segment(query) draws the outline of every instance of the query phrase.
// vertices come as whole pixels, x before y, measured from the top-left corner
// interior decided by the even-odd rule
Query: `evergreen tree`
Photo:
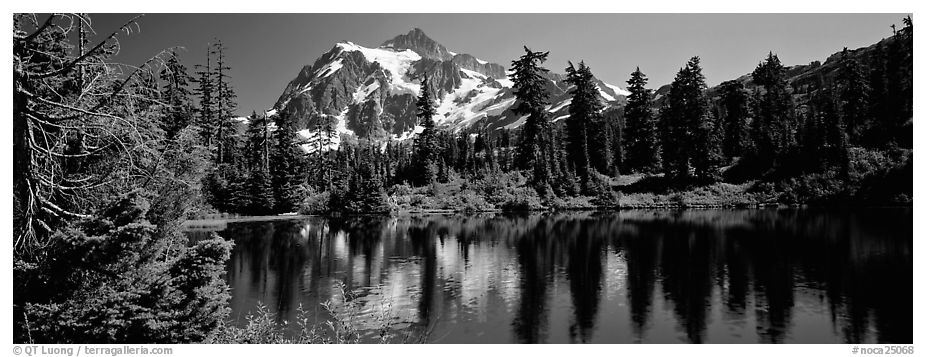
[[[888,96],[888,83],[886,69],[886,55],[882,41],[876,44],[871,54],[868,76],[868,81],[870,89],[870,113],[873,124],[867,141],[871,144],[877,146],[886,146],[891,140],[892,130],[890,129],[892,120],[891,116],[890,99]]]
[[[887,52],[885,65],[887,87],[886,108],[887,126],[891,142],[905,148],[912,148],[913,92],[913,39],[912,18],[908,16],[903,19],[903,26],[890,39],[887,43]]]
[[[691,92],[690,108],[688,113],[691,117],[693,131],[695,140],[692,146],[692,158],[691,162],[695,177],[700,180],[717,180],[719,167],[722,160],[720,133],[722,133],[710,108],[710,103],[708,98],[705,94],[707,87],[702,71],[699,57],[694,57],[689,61],[690,75],[688,88]]]
[[[715,180],[720,160],[719,143],[716,133],[714,119],[710,110],[708,100],[704,92],[706,88],[705,80],[701,70],[699,57],[693,57],[678,73],[671,86],[666,103],[660,114],[663,137],[664,169],[668,177],[682,181],[691,177],[702,180]]]
[[[625,158],[623,143],[625,124],[622,110],[613,107],[612,109],[603,111],[602,116],[604,121],[604,125],[608,128],[608,136],[611,144],[610,155],[612,157],[611,170],[607,173],[613,177],[618,177],[624,168]]]
[[[746,152],[748,145],[748,130],[747,126],[748,108],[748,95],[743,84],[735,80],[721,82],[720,89],[720,98],[719,103],[721,116],[718,119],[722,126],[724,134],[723,138],[722,147],[724,155],[729,159],[741,156]]]
[[[204,143],[206,147],[211,149],[214,143],[217,124],[215,117],[215,87],[214,76],[212,66],[212,53],[211,49],[207,49],[206,54],[206,63],[203,65],[197,65],[195,94],[198,99],[198,111],[197,124],[201,131]]]
[[[856,59],[849,54],[848,49],[844,47],[837,65],[836,82],[839,98],[839,111],[842,121],[845,125],[849,141],[856,144],[860,143],[867,133],[870,124],[869,117],[869,87],[864,72]]]
[[[266,215],[272,213],[275,207],[273,187],[270,172],[270,149],[271,145],[269,125],[269,119],[265,116],[259,116],[254,111],[248,121],[246,152],[248,156],[249,175],[246,187],[247,193],[249,197],[247,209],[249,214],[260,215]]]
[[[755,146],[756,161],[765,166],[773,166],[778,164],[780,159],[794,146],[793,102],[786,85],[784,68],[776,55],[769,53],[767,59],[758,65],[752,74],[754,82],[761,87],[761,91],[757,91],[756,107],[751,132],[752,140]]]
[[[356,148],[356,153],[351,160],[353,169],[348,175],[348,179],[341,182],[332,194],[329,201],[330,209],[337,212],[362,213],[378,213],[390,211],[389,202],[384,190],[382,177],[376,169],[376,153],[379,149],[374,145],[364,145]],[[355,149],[347,149],[349,153]]]
[[[509,77],[513,83],[515,97],[519,103],[513,108],[514,113],[528,117],[521,129],[520,136],[516,149],[514,161],[519,169],[531,171],[532,184],[538,191],[542,191],[549,186],[552,178],[551,164],[549,160],[554,149],[552,141],[552,128],[546,114],[549,94],[546,88],[547,79],[543,76],[549,71],[541,66],[548,56],[548,52],[534,52],[525,46],[525,53],[517,60],[512,61],[511,73]],[[548,192],[538,192],[543,195]]]
[[[169,140],[175,139],[179,131],[190,125],[193,118],[193,105],[191,100],[192,94],[189,87],[193,79],[187,72],[187,69],[180,60],[176,51],[171,51],[160,73],[160,78],[164,83],[161,91],[161,95],[166,105],[162,118],[161,128],[164,130],[166,138]]]
[[[625,163],[628,172],[638,172],[653,173],[660,165],[657,125],[656,119],[652,111],[652,91],[645,87],[648,80],[643,72],[637,67],[635,71],[631,73],[631,78],[627,81],[630,94],[627,99],[627,103],[624,108],[625,127],[626,135],[623,136],[626,156]]]
[[[567,156],[570,163],[574,166],[580,177],[587,178],[590,170],[589,137],[594,128],[593,121],[595,121],[601,106],[597,99],[598,93],[587,73],[585,63],[581,61],[577,70],[570,61],[566,70],[567,76],[566,81],[574,86],[570,93],[572,98],[569,108],[570,115],[566,122],[567,140]]]
[[[53,236],[45,254],[40,255],[23,275],[16,275],[21,288],[27,289],[32,301],[22,307],[28,318],[24,335],[16,336],[16,340],[40,343],[124,343],[128,342],[165,343],[201,342],[223,323],[228,314],[228,292],[223,277],[225,263],[230,254],[231,244],[217,236],[194,243],[188,242],[185,234],[178,229],[163,232],[152,222],[151,195],[139,190],[121,195],[90,219],[57,231]]]
[[[415,166],[419,171],[419,176],[416,181],[422,185],[433,182],[437,179],[440,149],[438,138],[439,134],[432,117],[437,114],[431,99],[430,86],[426,74],[422,81],[420,94],[416,102],[418,123],[423,127],[423,131],[415,138],[414,158],[415,162]]]
[[[190,242],[180,228],[183,218],[201,205],[198,195],[207,160],[192,129],[176,129],[169,141],[161,125],[174,123],[165,119],[171,99],[155,80],[165,67],[153,68],[161,58],[170,66],[178,64],[160,56],[133,68],[112,61],[118,32],[137,26],[134,19],[92,44],[92,21],[86,14],[14,14],[13,47],[13,261],[13,339],[18,343],[112,343],[121,342],[174,343],[201,342],[227,319],[228,289],[222,276],[231,245],[217,236]]]
[[[280,213],[293,212],[297,209],[302,198],[302,187],[304,167],[303,162],[303,153],[296,140],[296,133],[294,120],[287,111],[282,111],[276,117],[276,129],[274,133],[275,145],[270,157],[270,172],[274,195],[275,210]]]
[[[824,169],[837,168],[843,177],[847,177],[849,165],[848,146],[848,138],[845,127],[835,107],[834,94],[825,88],[821,88],[813,94],[810,100],[808,123],[805,123],[803,145],[805,156],[809,162],[809,172],[818,171]]]
[[[236,101],[237,97],[231,85],[229,72],[231,68],[227,64],[225,56],[226,46],[219,40],[210,51],[217,58],[212,77],[215,85],[214,92],[215,118],[217,125],[216,129],[217,163],[234,163],[238,156],[236,151],[237,143],[237,123],[235,119]]]
[[[588,66],[581,61],[577,69],[570,63],[566,70],[567,76],[566,81],[574,86],[571,92],[572,98],[569,108],[570,116],[566,123],[567,139],[567,158],[572,162],[583,181],[588,181],[593,170],[599,173],[611,174],[614,158],[612,151],[612,141],[614,140],[613,123],[606,121],[602,112],[604,108],[595,79]],[[561,169],[558,175],[566,173]]]

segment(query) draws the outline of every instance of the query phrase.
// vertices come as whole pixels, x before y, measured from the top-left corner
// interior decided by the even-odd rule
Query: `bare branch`
[[[52,20],[59,14],[51,14],[47,20],[33,33],[29,35],[22,39],[23,42],[30,42],[36,37],[45,31],[52,23]]]
[[[36,75],[35,78],[44,78],[67,73],[79,63],[89,56],[93,54],[118,34],[118,31],[115,31],[106,38],[85,53],[68,63],[63,67],[57,70],[50,72]],[[124,29],[133,24],[137,25],[136,20],[144,15],[137,15],[119,28]]]

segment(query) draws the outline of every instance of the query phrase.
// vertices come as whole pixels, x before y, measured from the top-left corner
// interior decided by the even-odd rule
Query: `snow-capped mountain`
[[[320,134],[327,125],[340,134],[331,138],[331,148],[335,148],[343,137],[355,137],[381,140],[390,138],[399,140],[411,138],[422,129],[417,125],[415,104],[423,74],[427,73],[438,115],[434,118],[438,126],[454,131],[481,129],[515,128],[523,124],[525,118],[514,114],[511,109],[515,103],[511,82],[507,77],[506,68],[502,65],[481,60],[469,54],[453,52],[426,36],[422,30],[416,28],[406,34],[400,35],[373,49],[349,42],[338,43],[311,65],[304,66],[287,87],[268,113],[273,114],[285,109],[292,114],[300,130],[299,134],[310,143],[303,146],[310,151],[316,149]],[[550,111],[552,120],[558,121],[568,117],[569,94],[565,76],[551,73],[549,77]],[[609,105],[619,105],[628,93],[619,87],[598,81],[598,85],[602,100]]]

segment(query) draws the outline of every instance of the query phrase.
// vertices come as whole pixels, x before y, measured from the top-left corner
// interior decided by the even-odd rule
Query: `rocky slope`
[[[338,43],[310,65],[304,66],[290,83],[268,113],[273,114],[283,110],[289,110],[300,129],[299,134],[308,142],[304,147],[311,152],[318,146],[312,143],[320,138],[319,129],[327,125],[336,129],[338,138],[333,137],[331,148],[335,148],[343,138],[368,138],[376,140],[401,140],[413,137],[422,128],[416,124],[415,100],[420,90],[421,79],[424,74],[428,75],[438,114],[435,120],[440,127],[457,132],[484,129],[516,128],[524,122],[524,118],[514,114],[511,109],[515,103],[511,81],[507,78],[505,66],[481,60],[470,54],[453,52],[430,38],[417,28],[387,41],[373,49],[349,42]],[[568,86],[563,75],[551,73],[549,85],[551,96],[549,111],[554,122],[568,117]],[[621,88],[598,81],[602,101],[611,106],[621,106],[627,93]]]

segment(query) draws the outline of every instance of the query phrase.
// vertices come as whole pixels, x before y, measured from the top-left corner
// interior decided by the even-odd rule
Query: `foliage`
[[[374,166],[372,158],[376,156],[374,147],[363,147],[358,150],[358,164],[349,175],[349,180],[333,190],[329,198],[329,204],[331,211],[349,213],[382,213],[392,211],[394,207],[385,193],[382,179]]]
[[[663,143],[671,143],[671,145],[663,145],[663,161],[666,175],[676,180],[683,181],[693,178],[697,180],[712,180],[716,178],[720,160],[718,132],[704,92],[706,88],[705,79],[701,72],[700,59],[693,56],[678,73],[673,82],[665,105],[660,114]]]
[[[417,182],[420,184],[427,184],[438,180],[438,164],[441,162],[438,157],[441,150],[437,137],[439,133],[435,126],[433,118],[436,113],[430,94],[430,86],[426,74],[421,83],[421,92],[416,103],[417,111],[417,117],[420,125],[424,128],[422,132],[416,136],[414,144],[414,154],[415,166],[419,171],[419,176]]]
[[[296,142],[296,132],[294,120],[285,111],[275,118],[277,130],[273,133],[276,143],[270,158],[270,172],[274,192],[275,212],[284,213],[296,211],[300,201],[303,197],[302,193],[303,173],[305,167],[304,156]]]
[[[16,340],[43,343],[177,343],[202,341],[227,315],[228,292],[222,275],[232,244],[218,237],[189,244],[184,234],[177,229],[162,231],[151,222],[159,219],[150,210],[150,194],[140,191],[133,191],[118,198],[92,218],[81,221],[57,231],[52,237],[49,247],[32,261],[15,270],[17,293],[25,295],[27,300],[19,311],[25,319],[17,324]]]
[[[299,208],[298,213],[303,214],[319,214],[328,212],[330,208],[329,198],[330,200],[330,192],[326,191],[318,192],[312,189],[310,189],[305,191],[305,196]]]
[[[552,138],[553,130],[547,117],[545,108],[548,103],[549,94],[546,87],[546,80],[544,76],[549,70],[540,65],[547,60],[548,52],[534,52],[525,46],[525,53],[518,60],[512,61],[512,72],[509,76],[513,83],[515,89],[514,93],[518,104],[512,109],[516,114],[528,116],[521,129],[519,141],[516,150],[515,161],[520,169],[527,170],[531,173],[532,185],[546,192],[545,187],[549,186],[553,175],[552,159],[555,155],[555,146]]]
[[[630,94],[627,99],[627,103],[624,109],[624,113],[626,125],[626,164],[628,172],[641,172],[652,173],[656,171],[660,165],[658,136],[656,119],[652,109],[652,91],[645,87],[648,80],[643,72],[637,67],[627,82]]]
[[[265,306],[258,303],[256,314],[249,314],[246,318],[247,324],[243,327],[225,326],[217,331],[208,342],[227,344],[350,344],[373,342],[382,344],[397,343],[426,343],[431,331],[407,327],[403,329],[396,328],[389,311],[390,301],[385,300],[380,303],[384,308],[382,313],[372,315],[372,329],[365,329],[357,324],[368,314],[357,301],[355,293],[347,288],[343,282],[337,281],[336,286],[339,292],[337,297],[319,304],[331,318],[323,322],[316,321],[301,304],[297,309],[297,317],[295,323],[299,331],[290,338],[285,331],[290,323],[289,321],[277,322],[277,316]]]
[[[572,97],[569,107],[570,116],[566,120],[567,142],[567,155],[569,162],[583,178],[588,177],[592,161],[590,144],[591,134],[599,130],[597,125],[600,120],[600,113],[602,106],[599,100],[599,96],[590,71],[583,60],[576,69],[570,61],[566,70],[567,76],[566,81],[574,86],[570,93]],[[607,147],[606,144],[599,147]]]
[[[770,52],[766,60],[758,65],[752,74],[753,80],[762,89],[756,95],[753,124],[751,130],[751,134],[755,147],[754,159],[768,166],[772,167],[780,163],[781,159],[793,146],[795,142],[794,133],[794,122],[793,103],[785,82],[785,69],[776,55]]]
[[[850,143],[857,143],[868,134],[870,124],[869,95],[870,89],[866,76],[858,62],[848,54],[848,49],[844,47],[840,55],[836,77],[836,84],[838,92],[840,115],[846,127],[846,131]]]
[[[724,137],[722,143],[722,149],[725,156],[729,159],[741,156],[746,153],[750,146],[749,135],[747,124],[749,117],[749,96],[743,84],[738,81],[732,80],[721,83],[720,88],[720,98],[719,103],[721,116],[718,118],[723,128]]]

